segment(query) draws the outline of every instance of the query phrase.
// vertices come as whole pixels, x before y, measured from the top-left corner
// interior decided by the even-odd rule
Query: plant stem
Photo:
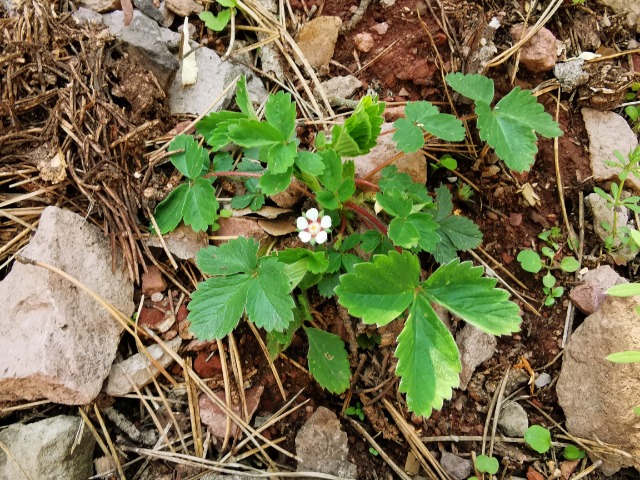
[[[351,210],[359,214],[365,218],[379,230],[383,235],[387,236],[387,230],[386,226],[379,221],[376,217],[369,212],[363,208],[351,202],[347,202],[343,205]]]

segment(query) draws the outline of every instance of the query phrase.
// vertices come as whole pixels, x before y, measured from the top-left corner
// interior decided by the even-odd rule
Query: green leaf
[[[214,225],[217,218],[219,205],[216,197],[215,190],[207,178],[198,178],[189,189],[185,201],[183,212],[184,223],[191,226],[195,232],[206,231],[210,225]]]
[[[329,210],[336,210],[339,206],[339,202],[335,194],[326,190],[324,190],[317,193],[316,198],[318,202],[324,209]]]
[[[438,108],[426,101],[421,101],[417,102],[408,102],[405,108],[406,119],[422,129],[443,140],[452,141],[460,141],[464,139],[466,133],[462,122],[452,115],[448,114],[440,113]]]
[[[438,233],[441,236],[446,236],[458,251],[463,251],[472,249],[478,247],[482,241],[482,234],[477,225],[469,219],[465,217],[453,215],[440,221]]]
[[[418,245],[418,241],[420,237],[419,233],[416,227],[402,218],[394,218],[389,225],[388,234],[389,237],[395,245],[405,248],[412,248]]]
[[[394,188],[376,194],[376,200],[383,209],[388,213],[393,216],[402,218],[406,217],[411,213],[413,202],[409,199],[405,193],[398,189]]]
[[[291,95],[282,91],[278,91],[275,95],[269,95],[265,107],[265,117],[269,124],[279,131],[282,137],[285,141],[289,141],[295,133],[296,107],[296,103],[291,101]]]
[[[324,273],[327,269],[329,262],[325,252],[321,251],[313,251],[302,248],[288,248],[279,252],[277,256],[278,260],[284,263],[290,264],[304,259],[307,263],[307,268],[310,272],[315,274]]]
[[[228,132],[230,126],[235,124],[239,121],[247,118],[246,114],[238,112],[222,111],[220,112],[213,112],[204,117],[201,121],[196,124],[196,132],[204,137],[207,144],[211,146],[214,151],[219,150],[230,143]]]
[[[608,289],[606,293],[609,295],[617,297],[626,297],[631,296],[640,295],[640,283],[628,283],[626,284],[621,284],[613,286]]]
[[[237,0],[216,0],[219,4],[225,7],[234,8],[232,7],[237,7]]]
[[[250,119],[258,120],[258,118],[252,103],[249,97],[247,87],[246,76],[242,75],[237,83],[236,92],[236,102],[241,111]]]
[[[433,220],[431,215],[426,213],[419,212],[410,215],[406,218],[406,222],[410,223],[417,231],[419,236],[418,241],[418,246],[423,250],[429,252],[433,252],[440,240],[440,237],[438,233],[439,225]]]
[[[360,101],[353,113],[345,122],[344,125],[335,125],[332,130],[332,140],[331,144],[326,144],[326,138],[323,136],[316,137],[316,146],[320,149],[330,148],[343,157],[353,157],[368,153],[377,143],[377,139],[380,134],[381,128],[383,121],[382,114],[386,105],[369,96],[365,96]]]
[[[570,461],[583,459],[586,455],[584,450],[580,449],[573,445],[569,445],[564,448],[563,455],[565,459]]]
[[[392,138],[397,144],[398,149],[406,153],[413,153],[423,147],[424,143],[424,132],[422,128],[416,125],[410,120],[406,118],[400,118],[393,123],[393,126],[396,130]]]
[[[341,159],[335,151],[331,150],[328,150],[320,153],[325,167],[324,171],[318,178],[322,185],[329,191],[336,191],[342,182],[342,175],[343,165]]]
[[[190,329],[197,338],[202,340],[221,339],[231,332],[238,324],[244,308],[250,276],[246,274],[238,274],[224,277],[212,277],[198,284],[198,288],[192,295],[192,299],[188,305],[189,313]]]
[[[543,285],[548,288],[552,288],[556,283],[556,279],[550,272],[546,272],[548,273],[544,275],[542,279]]]
[[[183,183],[173,190],[170,193],[162,202],[157,205],[154,214],[155,219],[161,234],[165,234],[175,229],[183,218],[182,214],[189,189],[189,184]]]
[[[640,363],[640,351],[624,351],[622,352],[617,352],[609,355],[605,358],[611,362],[620,364],[635,363]]]
[[[309,342],[308,361],[309,371],[322,387],[327,389],[331,393],[338,394],[344,392],[350,385],[351,370],[347,352],[345,348],[344,343],[338,335],[332,334],[319,329],[304,327]]]
[[[275,330],[283,331],[293,319],[293,309],[295,305],[290,294],[290,285],[284,269],[284,264],[278,262],[277,258],[262,258],[254,275],[248,283],[245,308],[249,319],[257,326],[269,331]]]
[[[466,97],[476,101],[480,101],[490,105],[494,96],[494,82],[489,78],[479,74],[472,74],[452,73],[445,76],[445,80],[454,90]]]
[[[302,325],[302,321],[300,313],[298,309],[294,309],[294,319],[283,332],[272,331],[267,333],[266,337],[267,341],[267,348],[270,358],[273,360],[282,352],[288,348],[292,340],[294,334]]]
[[[437,208],[436,212],[435,221],[439,223],[452,214],[453,210],[452,196],[451,193],[445,185],[441,184],[440,186],[435,189],[437,197]]]
[[[239,146],[246,148],[267,146],[278,143],[282,143],[284,139],[279,130],[267,123],[254,120],[241,120],[229,126],[229,132],[228,136],[231,141]]]
[[[295,165],[299,168],[301,172],[306,173],[310,175],[317,176],[322,174],[325,169],[325,165],[322,158],[319,154],[306,151],[300,151],[297,156],[295,160]]]
[[[273,173],[269,171],[265,171],[258,183],[262,191],[266,195],[274,195],[286,189],[291,182],[293,171],[292,167],[284,173]]]
[[[420,266],[417,257],[409,252],[400,253],[393,251],[386,255],[374,255],[373,261],[357,264],[354,269],[354,273],[343,275],[340,279],[340,284],[335,291],[339,298],[339,303],[348,309],[350,314],[370,324],[376,323],[380,326],[384,325],[401,315],[411,303],[415,295],[415,290],[419,286]]]
[[[252,193],[241,195],[233,197],[231,201],[231,207],[234,209],[242,209],[248,207],[254,199],[256,195]]]
[[[531,448],[539,453],[545,453],[551,448],[551,436],[549,430],[539,425],[532,425],[526,430],[524,437],[525,441]]]
[[[260,245],[258,241],[253,238],[240,237],[218,246],[211,246],[201,249],[196,255],[196,264],[203,273],[214,276],[217,275],[230,275],[238,273],[254,271],[257,267],[257,256]]]
[[[206,27],[213,31],[220,32],[226,27],[230,20],[231,14],[231,9],[224,9],[217,16],[212,13],[213,12],[207,11],[200,12],[199,17],[204,23]]]
[[[498,460],[494,457],[489,457],[485,455],[479,455],[476,457],[475,466],[479,472],[488,473],[491,475],[495,475],[499,469],[499,464]]]
[[[296,157],[297,147],[295,143],[291,142],[286,144],[279,143],[271,146],[268,151],[267,160],[268,158],[268,170],[275,174],[281,174],[287,172],[293,165]]]
[[[340,274],[338,273],[328,275],[324,275],[317,285],[318,291],[322,296],[326,298],[332,298],[335,294],[335,288],[339,285],[340,281]]]
[[[561,262],[560,265],[560,269],[565,272],[573,272],[577,271],[580,267],[580,263],[573,257],[564,257]]]
[[[398,346],[394,355],[398,358],[396,372],[401,378],[399,390],[405,393],[408,407],[419,416],[429,417],[434,409],[442,409],[443,399],[451,399],[452,389],[459,385],[459,373],[461,369],[458,349],[452,335],[439,318],[425,297],[418,295],[411,307],[409,315],[404,327],[398,338]]]
[[[542,269],[543,263],[538,253],[532,250],[528,249],[527,250],[523,250],[518,254],[517,259],[523,269],[528,272],[533,273],[537,273]]]
[[[186,135],[182,134],[175,137],[169,145],[169,151],[184,150],[184,152],[171,154],[171,163],[184,175],[190,179],[194,179],[200,176],[205,162],[208,163],[208,154],[206,150],[201,147],[192,135]]]
[[[461,262],[456,259],[447,264],[440,266],[423,284],[422,294],[426,296],[429,300],[437,303],[448,309],[452,313],[460,317],[486,333],[497,335],[508,334],[518,331],[521,320],[519,316],[519,307],[514,303],[508,300],[509,294],[503,289],[495,288],[496,280],[482,276],[483,272],[482,267],[474,267],[470,261]]]

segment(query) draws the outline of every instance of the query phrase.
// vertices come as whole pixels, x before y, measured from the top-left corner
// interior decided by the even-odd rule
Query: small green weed
[[[353,406],[350,407],[345,410],[345,414],[359,418],[360,421],[364,421],[365,417],[364,411],[362,409],[362,404],[359,402],[357,402],[355,407]]]
[[[199,14],[199,18],[204,22],[205,26],[211,30],[218,32],[222,31],[229,24],[231,17],[235,15],[235,10],[237,7],[237,0],[216,0],[217,3],[226,8],[220,11],[219,15],[216,15],[209,11],[204,11]]]

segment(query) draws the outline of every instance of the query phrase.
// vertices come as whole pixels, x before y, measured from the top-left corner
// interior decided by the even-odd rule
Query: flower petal
[[[300,230],[304,230],[308,228],[309,224],[306,218],[304,217],[298,217],[296,221],[297,228]]]
[[[316,235],[315,240],[318,244],[323,244],[327,239],[327,234],[325,231],[321,231]]]
[[[332,221],[330,216],[326,215],[324,216],[323,216],[320,222],[320,224],[323,229],[327,229],[331,228],[332,224]]]
[[[319,213],[317,209],[316,208],[312,208],[308,210],[305,215],[308,220],[312,221],[316,221],[318,217]]]
[[[311,239],[312,238],[310,233],[306,231],[302,231],[298,233],[300,240],[305,243],[309,243]]]

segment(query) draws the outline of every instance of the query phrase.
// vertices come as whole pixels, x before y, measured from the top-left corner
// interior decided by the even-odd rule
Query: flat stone
[[[0,337],[0,401],[34,400],[43,399],[69,405],[89,404],[98,394],[113,362],[120,339],[121,327],[101,306],[86,293],[58,275],[43,268],[15,262],[11,271],[0,284],[0,327],[3,333]],[[75,213],[50,206],[42,212],[38,230],[22,253],[24,257],[47,263],[64,271],[94,291],[126,316],[131,316],[134,310],[133,297],[133,283],[119,261],[112,272],[110,243],[101,230]]]
[[[444,471],[450,475],[455,480],[465,480],[470,477],[472,468],[472,462],[469,460],[447,452],[443,452],[441,456],[440,463]]]
[[[103,22],[109,29],[110,33],[123,42],[118,46],[121,51],[130,55],[139,65],[153,73],[163,89],[167,89],[180,65],[167,46],[167,39],[174,36],[175,32],[159,27],[157,23],[137,10],[134,10],[133,19],[128,27],[124,25],[124,12],[118,11],[103,15]],[[163,32],[167,30],[168,34]]]
[[[203,6],[197,3],[193,0],[166,0],[166,5],[168,9],[178,15],[183,17],[187,17],[194,14],[199,13],[203,11]]]
[[[295,443],[297,456],[301,458],[297,468],[297,472],[315,472],[329,474],[344,478],[355,479],[357,475],[357,467],[348,460],[348,441],[347,434],[341,430],[340,422],[334,412],[324,407],[319,407],[301,428],[296,436]]]
[[[498,419],[498,425],[506,436],[516,438],[522,438],[529,427],[528,417],[526,412],[522,406],[516,402],[510,401],[503,404]]]
[[[460,389],[465,391],[475,369],[482,363],[492,357],[497,346],[497,341],[496,337],[485,333],[470,324],[466,324],[456,336],[456,342],[459,349],[462,368],[460,375]]]
[[[368,154],[353,158],[355,165],[356,173],[356,177],[362,177],[378,166],[384,163],[399,152],[396,147],[396,143],[392,139],[392,135],[383,135],[378,138],[378,144]],[[393,164],[398,167],[398,171],[409,174],[415,182],[423,184],[426,183],[427,173],[427,164],[424,156],[421,152],[416,152],[411,154],[404,154]],[[383,123],[381,127],[381,132],[386,132],[393,129],[392,123]],[[372,176],[370,180],[376,182],[380,179],[380,171]]]
[[[338,38],[340,26],[343,24],[339,17],[329,16],[320,16],[303,25],[295,40],[306,59],[314,67],[320,67],[328,64],[333,57],[336,42]],[[296,54],[295,58],[297,63],[302,64],[301,60]]]
[[[169,233],[162,236],[168,249],[175,257],[186,260],[194,258],[199,250],[209,245],[207,232],[203,231],[199,232],[195,232],[190,226],[182,225]],[[157,236],[150,236],[145,242],[148,246],[153,247],[162,248],[160,240]]]
[[[89,429],[85,427],[76,445],[76,436],[81,426],[82,420],[78,417],[62,415],[27,424],[13,424],[0,432],[0,441],[11,454],[13,458],[9,458],[5,452],[0,449],[0,478],[10,480],[23,480],[27,474],[31,480],[85,480],[93,474],[93,464],[92,460],[95,440]]]
[[[362,88],[362,82],[353,75],[349,75],[345,76],[340,76],[334,77],[329,80],[325,81],[320,84],[331,105],[336,105],[336,99],[348,99],[352,97],[355,92]],[[317,92],[315,96],[319,97],[320,96]]]
[[[107,384],[104,390],[106,394],[113,396],[121,396],[132,392],[135,390],[128,378],[130,378],[139,389],[150,383],[160,372],[145,353],[139,352],[121,362],[113,364],[110,371]],[[167,368],[173,361],[173,358],[159,345],[155,344],[147,347],[148,352],[163,368]],[[182,342],[181,337],[177,337],[165,343],[176,353]]]
[[[81,0],[80,5],[99,13],[113,12],[113,11],[121,9],[121,0]]]
[[[596,183],[617,179],[620,170],[606,165],[606,161],[615,159],[614,153],[616,149],[625,156],[638,145],[638,140],[635,134],[623,117],[613,112],[603,111],[587,108],[583,108],[581,111],[589,139],[589,152],[593,178]],[[640,181],[631,174],[624,184],[631,187],[640,193]]]
[[[640,350],[640,324],[636,310],[640,302],[640,297],[621,298],[608,296],[597,311],[588,317],[572,334],[565,350],[561,371],[556,387],[559,403],[564,411],[567,429],[572,435],[583,438],[596,438],[602,442],[616,445],[622,450],[631,454],[633,459],[603,452],[604,463],[602,467],[604,474],[611,475],[620,468],[627,466],[640,467],[640,431],[637,427],[638,418],[633,411],[640,397],[640,364],[615,364],[606,360],[607,356],[618,351]]]
[[[227,419],[227,414],[215,404],[205,395],[201,395],[199,399],[200,416],[202,423],[206,425],[210,433],[217,438],[225,438]],[[245,396],[249,417],[253,416],[260,403],[260,398],[264,390],[262,384],[245,390]],[[235,422],[231,420],[230,436],[235,437],[239,432],[239,428]],[[241,405],[232,404],[232,410],[237,414],[241,416]],[[223,391],[216,394],[221,401],[225,403],[225,396]]]
[[[603,265],[586,273],[583,278],[584,284],[574,287],[570,293],[570,298],[577,308],[584,313],[588,315],[596,312],[606,297],[606,291],[611,287],[620,283],[627,283],[627,280],[618,275],[613,268],[607,265]]]
[[[160,7],[155,6],[154,0],[132,0],[135,7],[148,17],[156,21],[160,25],[165,26],[165,16]]]
[[[551,31],[543,27],[527,42],[520,48],[520,63],[532,72],[543,72],[552,70],[557,60],[557,54],[556,39]],[[520,24],[511,28],[511,36],[514,43],[520,40],[524,26]],[[527,33],[533,28],[529,26]]]
[[[240,74],[247,75],[249,96],[252,101],[259,103],[266,98],[267,93],[262,84],[247,68],[227,61],[223,62],[216,52],[203,46],[195,51],[196,61],[198,68],[198,73],[196,83],[188,86],[183,86],[181,80],[181,65],[169,89],[170,110],[172,115],[189,114],[200,115],[206,112],[212,101],[220,96],[224,90],[234,78]],[[235,89],[231,89],[229,93],[225,96],[212,108],[212,112],[219,111],[227,107],[233,98]]]

